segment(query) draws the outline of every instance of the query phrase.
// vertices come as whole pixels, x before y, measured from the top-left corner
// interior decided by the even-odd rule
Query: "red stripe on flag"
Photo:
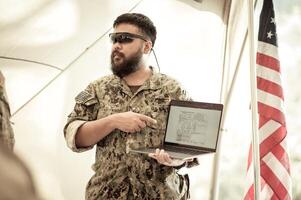
[[[271,200],[280,200],[275,193],[274,193],[272,197],[271,196]]]
[[[270,118],[266,118],[266,117],[260,115],[259,118],[259,128],[260,128],[269,121],[272,120]]]
[[[253,200],[254,198],[254,184],[252,184],[244,198],[244,200]]]
[[[273,57],[269,56],[268,55],[257,52],[256,63],[264,67],[265,67],[269,68],[278,72],[280,72],[280,64],[279,60]]]
[[[288,193],[288,192],[281,182],[278,178],[269,167],[269,166],[266,165],[265,162],[262,161],[261,164],[261,174],[262,178],[264,178],[266,182],[277,196],[278,198],[282,200],[286,199],[286,200],[290,199]]]
[[[263,158],[266,154],[270,152],[273,147],[274,147],[284,139],[286,135],[286,129],[282,126],[281,126],[274,132],[269,135],[265,140],[260,143],[260,158]]]
[[[248,156],[247,170],[248,172],[250,165],[251,167],[252,159],[252,144],[250,144]]]
[[[286,170],[290,175],[290,170],[289,159],[288,155],[284,148],[280,145],[276,145],[272,150],[272,152],[273,154]]]
[[[264,91],[274,95],[277,96],[283,100],[284,100],[283,96],[283,92],[282,87],[275,83],[265,79],[258,77],[257,78],[257,88]]]
[[[274,120],[274,121],[278,122],[283,125],[285,125],[285,118],[283,113],[279,110],[266,104],[264,104],[260,102],[258,102],[258,112],[259,114],[264,116],[265,118],[269,118]]]

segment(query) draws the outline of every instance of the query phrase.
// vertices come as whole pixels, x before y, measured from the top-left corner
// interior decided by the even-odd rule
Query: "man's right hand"
[[[148,125],[152,124],[156,124],[157,122],[156,120],[152,118],[145,115],[129,111],[130,112],[118,113],[111,115],[111,118],[115,127],[120,130],[124,132],[127,132],[132,133],[141,131],[144,128]]]
[[[145,115],[137,113],[131,112],[126,112],[122,113],[117,113],[97,120],[85,122],[82,126],[78,128],[75,138],[75,142],[77,147],[87,147],[95,144],[111,133],[114,129],[118,129],[125,132],[131,133],[138,132],[147,126],[150,126],[157,123],[157,121]]]

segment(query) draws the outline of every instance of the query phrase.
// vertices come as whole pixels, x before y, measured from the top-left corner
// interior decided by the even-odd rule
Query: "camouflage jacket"
[[[9,149],[2,145],[2,141],[0,141],[0,184],[1,182],[0,189],[0,200],[36,200],[40,199],[35,188],[34,184],[33,179],[29,170],[23,161]]]
[[[77,148],[75,144],[75,136],[76,132],[81,125],[87,121],[94,120],[116,113],[131,111],[143,114],[151,117],[157,120],[156,129],[148,126],[139,132],[133,133],[126,133],[116,129],[111,133],[97,143],[95,162],[93,166],[95,173],[88,183],[86,190],[86,199],[91,200],[124,199],[170,199],[187,199],[188,181],[184,176],[178,174],[175,168],[159,164],[157,161],[145,155],[129,152],[130,148],[157,146],[163,143],[168,107],[170,99],[187,99],[186,93],[181,88],[178,82],[168,76],[158,73],[153,72],[152,77],[147,81],[133,94],[127,84],[121,79],[113,75],[106,76],[92,83],[82,92],[76,98],[76,104],[74,110],[69,116],[68,121],[64,129],[65,137],[67,144],[73,151],[80,152],[91,148]],[[189,166],[197,165],[197,160],[194,160]]]
[[[11,113],[10,115],[10,110],[6,95],[6,93],[4,83],[4,78],[0,70],[0,119],[0,142],[1,140],[3,144],[9,147],[7,148],[13,149],[14,143],[14,137],[13,130],[11,126],[10,119]]]

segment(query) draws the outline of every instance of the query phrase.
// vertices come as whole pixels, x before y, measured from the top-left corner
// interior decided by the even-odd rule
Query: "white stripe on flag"
[[[245,184],[245,188],[244,195],[245,197],[247,193],[252,185],[254,181],[254,174],[253,163],[252,161],[247,172],[247,173]]]
[[[286,139],[282,140],[283,141],[279,144],[281,145],[283,149],[287,150],[287,148],[288,148]]]
[[[271,153],[268,153],[267,155],[262,158],[262,159],[266,164],[273,172],[281,182],[288,192],[290,191],[291,185],[290,176],[286,170],[276,157]]]
[[[272,189],[270,188],[268,184],[265,184],[263,187],[263,188],[260,194],[260,198],[263,199],[271,199],[271,197],[272,197],[274,193]]]
[[[278,59],[278,52],[277,47],[268,43],[263,42],[259,41],[258,40],[258,45],[257,52],[267,55],[268,55],[275,58],[276,59]]]
[[[269,120],[267,123],[262,126],[259,130],[259,137],[260,143],[263,141],[274,132],[281,126],[281,124],[273,120]]]
[[[257,89],[257,92],[258,102],[260,102],[267,105],[279,110],[283,113],[284,113],[283,107],[283,100],[277,96],[276,96],[272,94],[259,89]]]
[[[257,64],[257,72],[256,72],[258,77],[262,78],[277,84],[281,86],[281,74],[278,72],[269,68],[265,67],[261,65]]]

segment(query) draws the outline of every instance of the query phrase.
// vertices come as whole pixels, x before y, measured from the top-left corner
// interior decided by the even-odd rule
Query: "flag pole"
[[[248,33],[249,37],[250,70],[250,78],[251,94],[251,98],[252,120],[252,145],[253,157],[254,179],[254,194],[255,200],[260,200],[260,164],[259,145],[258,124],[258,119],[257,98],[257,88],[256,71],[255,60],[254,39],[254,23],[253,19],[254,17],[254,13],[253,0],[249,0],[248,11]]]

